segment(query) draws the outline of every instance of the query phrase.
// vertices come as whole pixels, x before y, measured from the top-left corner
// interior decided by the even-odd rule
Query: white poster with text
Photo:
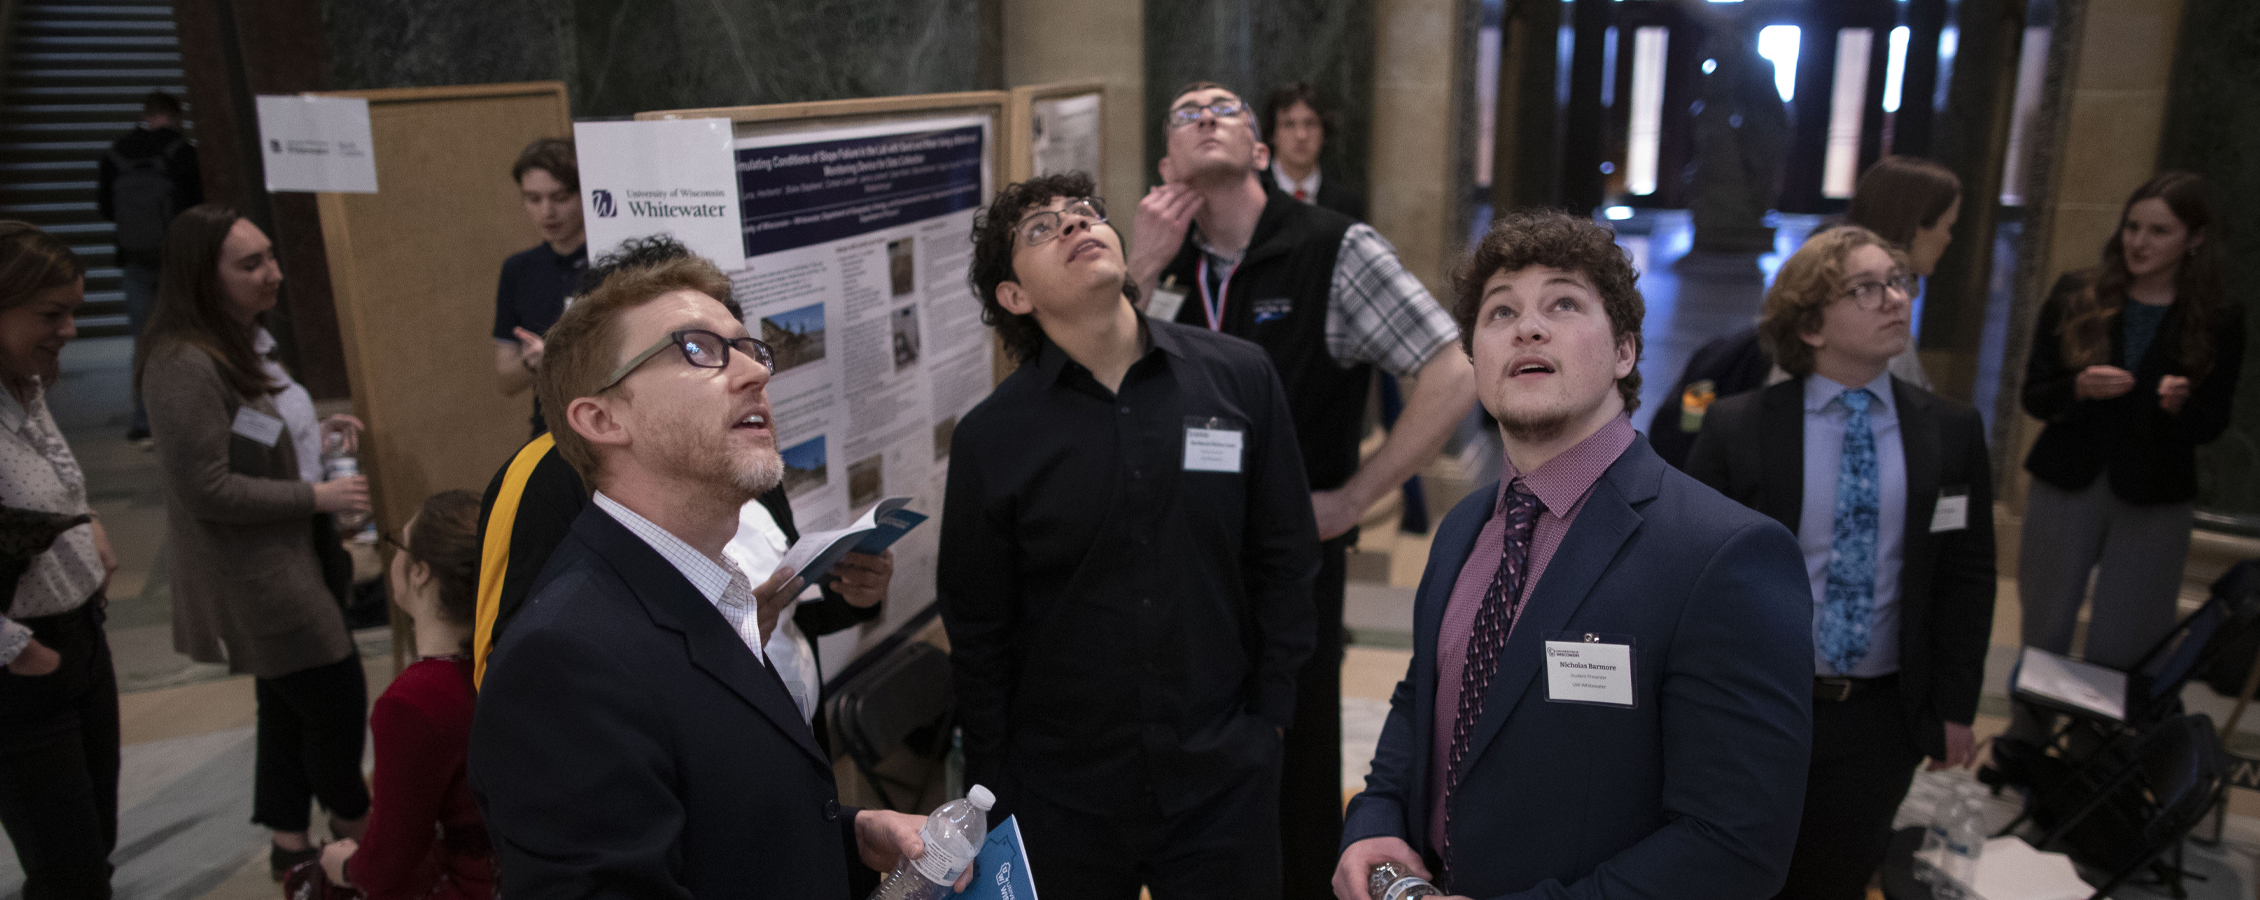
[[[749,331],[774,347],[776,370],[767,388],[798,531],[805,533],[840,527],[886,496],[913,497],[909,508],[932,519],[894,544],[895,572],[883,621],[818,640],[825,673],[838,673],[857,651],[922,613],[934,600],[934,575],[950,435],[958,421],[991,387],[991,340],[967,281],[973,217],[994,188],[990,169],[991,118],[978,116],[930,118],[740,138],[734,149],[744,266],[732,279]]]
[[[360,98],[301,96],[257,96],[256,101],[265,185],[269,192],[297,191],[312,192],[377,193],[377,184],[368,101]]]
[[[625,240],[666,233],[728,272],[743,266],[735,172],[732,163],[732,125],[728,119],[683,119],[653,121],[576,123],[574,127],[588,249],[592,260],[612,251]]]

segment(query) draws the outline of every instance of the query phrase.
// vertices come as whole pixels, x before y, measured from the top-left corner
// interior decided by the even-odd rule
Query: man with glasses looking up
[[[1282,896],[1278,855],[1280,734],[1295,712],[1294,679],[1313,643],[1309,588],[1317,566],[1316,532],[1285,393],[1261,349],[1237,339],[1141,317],[1131,303],[1121,243],[1086,175],[1071,172],[1007,186],[976,222],[970,279],[989,323],[1020,367],[963,418],[952,439],[937,578],[940,610],[949,634],[968,779],[996,789],[997,817],[1018,815],[1040,894],[1084,900],[1136,900],[1143,885],[1158,899]]]
[[[1282,809],[1287,897],[1325,896],[1338,849],[1341,822],[1340,693],[1347,555],[1363,512],[1434,458],[1474,405],[1472,371],[1466,355],[1447,351],[1457,338],[1454,322],[1373,228],[1282,193],[1262,178],[1271,160],[1247,103],[1221,85],[1203,82],[1181,89],[1167,113],[1167,152],[1159,164],[1164,184],[1149,191],[1139,205],[1129,276],[1148,299],[1147,314],[1252,340],[1267,350],[1287,390],[1321,539],[1321,568],[1312,593],[1318,624],[1316,650],[1297,678],[1297,722],[1288,731]],[[1400,378],[1418,379],[1399,419],[1370,460],[1359,462],[1366,394],[1376,366]]]
[[[1996,587],[1990,468],[1983,422],[1973,409],[1893,376],[1886,367],[1908,345],[1912,286],[1905,257],[1872,231],[1849,225],[1817,234],[1785,263],[1765,298],[1759,333],[1771,357],[1794,377],[1778,385],[1721,399],[1707,413],[1688,459],[1687,474],[1793,529],[1803,552],[1811,591],[1814,664],[1812,755],[1795,850],[1780,898],[1847,900],[1862,898],[1888,847],[1894,817],[1924,756],[1932,769],[1969,766],[1977,752],[1972,731],[1990,638]]]
[[[765,391],[771,354],[718,299],[729,292],[728,279],[703,258],[685,257],[614,272],[551,327],[536,387],[553,416],[557,450],[595,491],[489,663],[472,732],[469,774],[496,849],[503,890],[514,896],[648,896],[861,897],[903,855],[922,856],[918,816],[840,806],[829,761],[763,648],[779,616],[802,589],[793,571],[744,572],[724,555],[744,505],[774,488],[783,476]]]

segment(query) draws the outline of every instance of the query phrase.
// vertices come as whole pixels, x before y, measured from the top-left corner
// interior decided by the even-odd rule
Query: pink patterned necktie
[[[1503,514],[1505,526],[1500,564],[1484,595],[1469,638],[1462,675],[1443,800],[1445,816],[1444,848],[1445,862],[1449,866],[1451,800],[1456,791],[1473,731],[1482,714],[1485,697],[1497,668],[1498,659],[1514,624],[1527,568],[1529,550],[1538,514],[1545,508],[1519,478],[1511,484],[1505,498]]]

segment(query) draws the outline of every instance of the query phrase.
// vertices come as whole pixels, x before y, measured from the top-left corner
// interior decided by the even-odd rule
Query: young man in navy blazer
[[[1762,900],[1779,888],[1791,854],[1805,783],[1811,724],[1811,605],[1795,540],[1780,524],[1733,503],[1662,462],[1628,424],[1637,399],[1642,303],[1628,260],[1606,228],[1559,212],[1512,214],[1493,228],[1456,279],[1455,317],[1476,373],[1478,397],[1500,422],[1507,455],[1500,483],[1477,491],[1453,510],[1439,528],[1416,601],[1414,658],[1394,695],[1365,790],[1351,801],[1333,887],[1339,900],[1366,900],[1369,873],[1379,862],[1395,861],[1459,896],[1577,898],[1633,896]]]
[[[1707,413],[1686,465],[1687,474],[1795,530],[1804,555],[1814,616],[1815,663],[1813,756],[1796,851],[1781,900],[1861,900],[1888,847],[1892,825],[1920,761],[1928,755],[1934,769],[1968,765],[1977,753],[1973,732],[1997,589],[1989,463],[1983,422],[1974,410],[1892,376],[1886,366],[1908,346],[1912,303],[1906,262],[1880,236],[1849,225],[1817,235],[1784,264],[1766,298],[1759,333],[1792,380],[1720,400]]]
[[[839,805],[830,761],[761,648],[802,585],[792,571],[742,572],[723,556],[744,505],[776,485],[783,474],[765,392],[770,354],[716,298],[728,295],[729,281],[710,262],[693,257],[620,270],[576,303],[549,332],[537,388],[550,414],[558,449],[595,491],[490,659],[473,727],[468,771],[498,857],[502,891],[513,897],[660,896],[859,898],[903,855],[921,856],[920,817]]]

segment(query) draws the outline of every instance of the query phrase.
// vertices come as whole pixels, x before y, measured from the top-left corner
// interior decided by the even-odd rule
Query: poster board
[[[1011,91],[1010,113],[1012,118],[1008,132],[1008,183],[1077,168],[1088,172],[1102,189],[1107,184],[1105,151],[1106,121],[1105,82],[1098,80],[1081,80],[1017,87]]]
[[[637,121],[720,118],[732,121],[746,267],[730,274],[750,331],[776,348],[776,367],[767,389],[797,527],[802,534],[844,526],[881,498],[905,495],[930,521],[894,544],[895,574],[881,619],[815,640],[826,678],[836,681],[854,659],[925,616],[932,605],[949,437],[958,419],[993,387],[992,336],[967,283],[972,219],[1004,182],[1009,96],[1002,91],[642,113]]]
[[[496,387],[492,330],[497,279],[504,259],[543,240],[523,210],[509,171],[520,151],[536,138],[570,135],[571,122],[565,86],[561,81],[340,92],[328,95],[367,99],[380,192],[316,194],[355,414],[369,427],[360,452],[379,529],[397,529],[433,493],[450,489],[480,490],[528,437],[532,401],[528,392],[505,398]]]

